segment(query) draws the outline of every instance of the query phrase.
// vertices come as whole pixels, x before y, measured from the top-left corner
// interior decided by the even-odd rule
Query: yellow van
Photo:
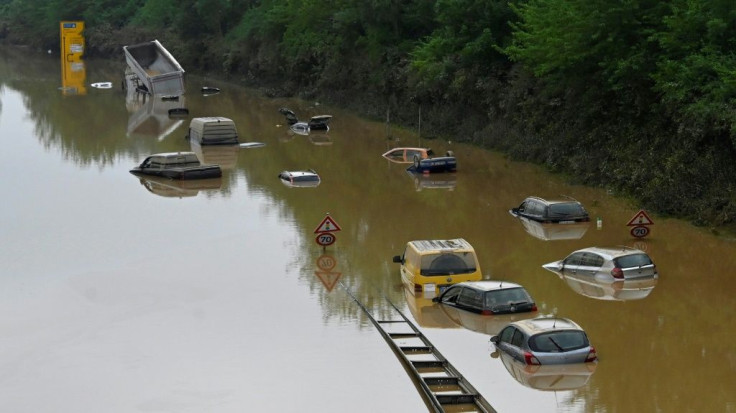
[[[440,293],[450,285],[466,281],[477,281],[482,279],[481,269],[473,247],[464,238],[445,240],[417,240],[408,242],[403,255],[393,257],[393,262],[401,263],[400,269],[402,281],[409,288],[415,291],[435,292]]]

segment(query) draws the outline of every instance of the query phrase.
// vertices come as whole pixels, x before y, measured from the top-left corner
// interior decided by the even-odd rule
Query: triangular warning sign
[[[329,272],[315,271],[315,275],[319,278],[328,291],[328,292],[332,290],[343,273],[337,272]]]
[[[641,226],[652,225],[654,224],[650,217],[646,213],[644,210],[640,210],[628,223],[627,226]]]
[[[328,215],[322,220],[319,226],[315,229],[314,233],[320,233],[340,231],[341,229],[337,223]]]

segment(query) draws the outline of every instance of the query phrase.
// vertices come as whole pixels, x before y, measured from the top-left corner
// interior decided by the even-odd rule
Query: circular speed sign
[[[336,240],[336,236],[331,233],[321,233],[319,234],[318,234],[315,240],[316,240],[317,244],[321,245],[322,247],[332,245]]]
[[[645,226],[635,226],[630,230],[630,234],[635,237],[640,238],[647,236],[649,233],[649,228]]]

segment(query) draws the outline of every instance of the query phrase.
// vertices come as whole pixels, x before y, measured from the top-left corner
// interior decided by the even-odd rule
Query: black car
[[[433,298],[433,301],[485,315],[504,314],[523,312],[537,311],[537,306],[529,294],[521,285],[505,281],[476,281],[462,282],[451,286],[438,297]]]
[[[513,216],[522,217],[539,222],[546,223],[562,223],[589,222],[590,220],[588,213],[579,201],[570,199],[546,200],[538,197],[528,197],[521,203],[519,207],[514,208],[509,211]]]

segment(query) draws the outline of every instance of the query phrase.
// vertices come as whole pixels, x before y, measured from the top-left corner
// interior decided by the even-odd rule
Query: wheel
[[[419,170],[421,162],[420,161],[420,157],[417,153],[417,155],[414,155],[413,162],[414,167],[415,169]]]

